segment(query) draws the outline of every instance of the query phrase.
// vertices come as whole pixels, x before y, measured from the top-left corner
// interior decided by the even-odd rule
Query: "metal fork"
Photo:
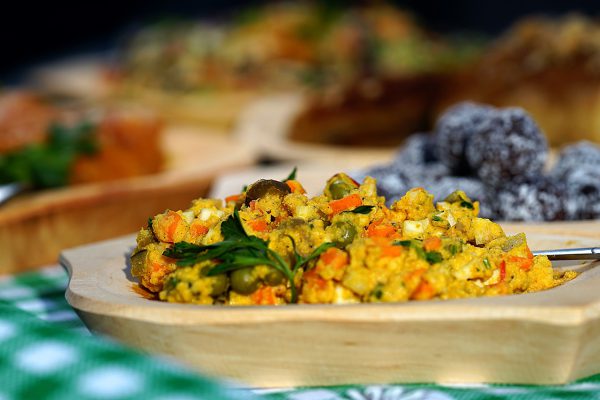
[[[600,247],[588,247],[586,248],[558,249],[548,250],[532,251],[533,255],[536,256],[540,255],[547,256],[551,260],[600,260]]]

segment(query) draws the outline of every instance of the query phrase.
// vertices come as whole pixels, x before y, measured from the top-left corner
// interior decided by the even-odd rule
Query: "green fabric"
[[[90,334],[63,297],[67,281],[66,274],[59,266],[0,279],[0,400],[27,399],[92,399],[104,398],[119,399],[240,399],[261,397],[271,400],[424,400],[545,399],[600,399],[600,374],[563,386],[490,385],[446,386],[433,384],[344,386],[253,391],[229,388],[220,383],[188,370],[162,358],[151,356]]]
[[[91,336],[64,299],[66,276],[62,270],[49,269],[39,273],[30,273],[0,281],[0,400],[19,399],[223,399],[251,399],[256,397],[249,392],[231,388],[183,368],[167,358],[153,357],[105,339]]]

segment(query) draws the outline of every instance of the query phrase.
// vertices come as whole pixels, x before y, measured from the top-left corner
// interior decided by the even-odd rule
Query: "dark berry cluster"
[[[544,221],[600,218],[600,147],[589,142],[581,142],[564,148],[560,153],[553,167],[549,172],[544,171],[548,161],[548,147],[545,137],[533,119],[521,108],[500,109],[489,106],[472,103],[462,103],[449,109],[439,118],[433,133],[414,134],[400,150],[390,164],[375,167],[361,174],[376,177],[381,195],[385,195],[390,203],[402,196],[408,189],[418,186],[425,188],[441,200],[454,190],[462,190],[474,200],[480,200],[482,217],[497,219],[521,221]]]

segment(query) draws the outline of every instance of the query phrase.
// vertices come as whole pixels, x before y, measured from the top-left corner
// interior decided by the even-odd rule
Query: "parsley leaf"
[[[78,155],[87,155],[95,153],[98,149],[92,124],[86,122],[72,127],[67,127],[55,124],[49,128],[48,136],[45,143],[33,144],[20,149],[0,156],[0,183],[20,182],[34,188],[46,188],[63,186],[68,184],[71,168]]]
[[[342,211],[344,212],[358,214],[362,214],[364,215],[369,214],[374,207],[375,206],[369,205],[362,205],[350,210]]]
[[[429,252],[425,252],[425,259],[429,264],[433,264],[441,262],[443,259],[442,255],[438,252],[434,251],[427,251]]]
[[[289,281],[291,292],[291,302],[296,304],[298,289],[295,285],[294,278],[298,269],[306,265],[335,244],[331,243],[324,243],[315,249],[312,253],[305,257],[301,256],[296,249],[296,245],[292,237],[288,236],[292,243],[294,254],[294,264],[292,268],[281,255],[268,247],[268,242],[258,237],[246,233],[241,222],[238,211],[234,211],[221,225],[221,231],[225,240],[209,245],[198,245],[186,242],[178,242],[164,251],[163,255],[177,260],[176,265],[181,266],[190,266],[200,262],[210,260],[218,263],[206,273],[207,277],[225,273],[243,268],[264,265],[270,266],[281,272]]]
[[[474,209],[474,207],[472,203],[467,201],[462,200],[460,204],[461,207],[466,208],[472,210]]]
[[[297,171],[297,167],[294,167],[290,174],[284,179],[281,181],[284,182],[288,180],[295,180],[296,178]]]

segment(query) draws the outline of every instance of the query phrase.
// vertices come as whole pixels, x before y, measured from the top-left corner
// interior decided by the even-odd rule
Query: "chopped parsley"
[[[324,243],[317,247],[310,255],[303,257],[297,252],[295,242],[291,236],[287,236],[292,243],[294,254],[294,259],[291,266],[282,256],[268,247],[269,242],[255,236],[246,234],[237,210],[221,224],[221,231],[225,240],[209,245],[198,245],[186,242],[179,242],[164,251],[163,255],[179,260],[175,263],[179,266],[190,266],[200,262],[209,260],[220,262],[209,270],[206,275],[211,276],[217,275],[244,268],[260,265],[268,265],[281,272],[289,280],[291,291],[291,303],[297,303],[297,289],[293,279],[300,267],[308,266],[309,262],[317,258],[329,248],[335,245],[331,243]]]
[[[342,211],[348,213],[361,214],[365,215],[370,213],[374,206],[370,205],[362,205],[350,210]]]

